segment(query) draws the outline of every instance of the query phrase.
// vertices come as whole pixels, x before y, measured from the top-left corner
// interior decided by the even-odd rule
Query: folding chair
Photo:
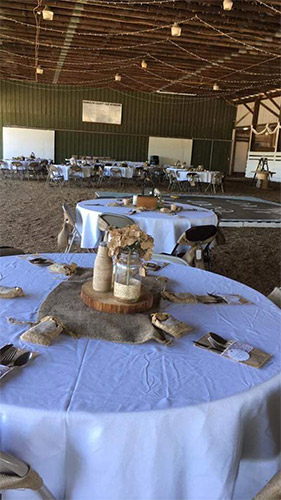
[[[218,186],[219,187],[221,188],[221,192],[224,193],[224,174],[220,172],[216,172],[218,173],[214,173],[210,182],[205,190],[205,194],[207,192],[209,188],[211,188],[213,189],[213,193],[216,194],[216,190]]]
[[[120,188],[122,184],[122,172],[120,168],[118,167],[112,167],[110,170],[110,175],[108,178],[109,181],[117,181],[119,185]]]
[[[255,496],[253,500],[280,500],[281,498],[281,470],[276,473],[259,493]]]
[[[273,290],[267,297],[270,300],[277,306],[281,309],[281,287],[275,287]]]
[[[69,206],[65,202],[62,206],[64,217],[63,226],[58,236],[58,246],[59,250],[65,248],[64,253],[69,253],[71,249],[74,242],[81,242],[81,236],[80,229],[82,226],[82,219],[81,222],[81,226],[75,218]]]
[[[188,251],[179,254],[190,266],[204,268],[206,263],[209,271],[211,262],[210,253],[210,245],[215,239],[217,235],[218,231],[216,226],[212,225],[203,225],[199,226],[192,227],[184,232],[180,237],[177,242],[171,254],[172,255],[177,255],[176,251],[179,245],[184,245],[190,247]]]
[[[27,464],[23,461],[7,453],[0,451],[0,491],[22,489],[28,489],[36,491],[42,500],[56,500],[55,498],[49,490],[44,484],[42,478]]]
[[[108,234],[111,229],[118,228],[122,228],[131,225],[136,224],[134,220],[126,216],[114,214],[112,213],[104,213],[98,216],[98,226],[100,230],[103,234],[103,241],[107,241],[108,239]]]
[[[51,165],[47,167],[48,173],[46,181],[47,184],[48,182],[50,186],[53,181],[54,184],[58,184],[62,186],[64,183],[64,177],[61,170],[56,166],[55,165]]]

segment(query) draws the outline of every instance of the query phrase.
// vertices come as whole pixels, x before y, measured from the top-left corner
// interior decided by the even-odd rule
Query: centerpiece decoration
[[[118,300],[127,303],[132,303],[137,302],[141,294],[141,280],[140,269],[142,266],[142,260],[150,260],[152,255],[154,244],[153,238],[140,229],[137,224],[117,229],[112,229],[109,233],[108,254],[113,257],[115,270],[114,275],[113,296]]]

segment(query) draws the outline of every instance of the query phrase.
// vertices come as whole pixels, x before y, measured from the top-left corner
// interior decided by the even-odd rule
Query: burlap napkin
[[[165,299],[170,301],[170,302],[186,304],[188,303],[195,304],[197,303],[197,299],[196,296],[190,293],[178,293],[165,290],[165,291],[162,292],[162,297]]]
[[[167,300],[171,302],[184,304],[194,304],[198,303],[207,304],[234,305],[251,304],[253,303],[238,294],[217,294],[216,296],[206,295],[194,295],[190,293],[184,292],[173,292],[165,290],[162,293],[162,297]]]
[[[66,276],[69,276],[76,273],[77,268],[77,264],[76,263],[72,263],[71,265],[63,263],[63,264],[58,263],[54,263],[47,268],[50,272],[60,274],[62,274]]]
[[[0,490],[21,489],[25,489],[38,490],[43,486],[43,482],[40,476],[33,470],[29,469],[28,473],[24,477],[20,477],[14,474],[8,473],[0,473]]]
[[[23,289],[20,287],[14,287],[0,286],[0,299],[8,299],[24,296]]]
[[[71,334],[71,332],[67,330],[58,318],[51,316],[45,316],[36,324],[22,334],[20,338],[24,341],[42,345],[49,346],[52,342],[59,334],[63,332]]]
[[[151,320],[153,325],[154,325],[161,330],[175,338],[181,338],[183,334],[189,333],[192,329],[191,326],[174,318],[171,314],[167,313],[158,312],[151,315]]]

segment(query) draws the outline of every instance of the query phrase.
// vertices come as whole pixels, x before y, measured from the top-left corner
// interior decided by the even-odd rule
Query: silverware
[[[208,338],[208,340],[211,346],[217,349],[224,350],[226,349],[228,341],[222,337],[214,333],[210,332]]]
[[[29,351],[26,351],[17,358],[12,364],[8,365],[9,366],[12,368],[16,367],[20,367],[26,365],[32,358],[33,353]]]
[[[220,296],[215,294],[209,293],[207,293],[207,295],[213,298],[217,299],[217,303],[224,303],[228,304],[227,300]]]
[[[7,352],[12,346],[13,348],[13,344],[6,344],[8,345],[4,345],[0,350],[0,363],[1,365],[1,360],[5,352]]]
[[[4,355],[1,360],[1,364],[5,366],[7,366],[12,362],[15,357],[17,353],[17,348],[16,348],[12,346],[12,347],[9,348]]]

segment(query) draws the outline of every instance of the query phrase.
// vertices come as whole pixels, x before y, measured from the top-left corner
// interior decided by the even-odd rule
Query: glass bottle
[[[141,277],[139,272],[141,263],[138,252],[134,251],[129,252],[121,252],[117,260],[115,267],[114,287],[113,292],[115,298],[120,301],[127,303],[132,303],[137,302],[141,294]]]

